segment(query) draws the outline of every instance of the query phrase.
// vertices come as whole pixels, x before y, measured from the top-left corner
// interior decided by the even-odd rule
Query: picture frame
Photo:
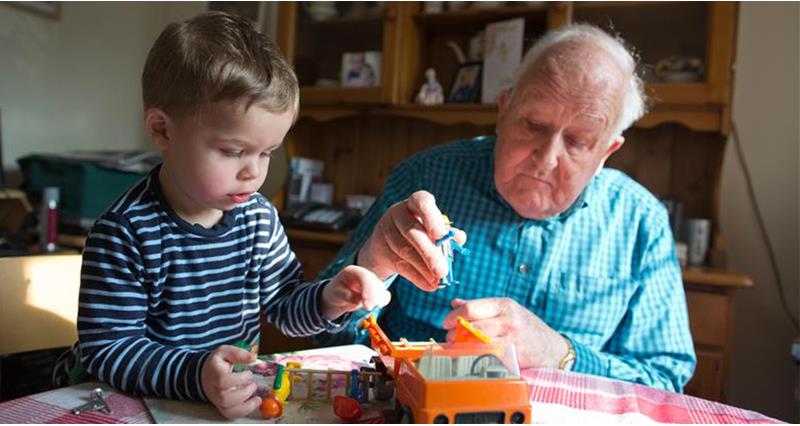
[[[381,75],[382,53],[379,51],[363,51],[361,52],[346,52],[342,54],[341,70],[341,86],[346,87],[376,87],[381,85]]]
[[[448,95],[448,103],[472,103],[478,101],[481,88],[482,62],[467,62],[459,65],[454,76],[452,85]]]
[[[61,2],[55,1],[9,1],[7,4],[20,9],[31,12],[40,16],[59,21],[61,13]]]

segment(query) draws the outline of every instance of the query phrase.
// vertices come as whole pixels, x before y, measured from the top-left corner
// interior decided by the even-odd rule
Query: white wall
[[[63,2],[61,6],[61,17],[57,21],[0,3],[0,107],[2,111],[4,162],[6,167],[16,168],[16,158],[35,152],[60,152],[77,149],[141,149],[149,146],[142,127],[140,75],[149,47],[167,23],[192,16],[205,8],[204,2],[170,3],[83,3]]]
[[[0,107],[2,111],[3,165],[6,169],[17,169],[17,158],[33,153],[55,153],[81,149],[135,150],[152,148],[143,130],[140,77],[146,56],[153,42],[168,23],[189,18],[205,10],[207,2],[63,2],[59,20],[52,20],[6,4],[0,4]],[[273,162],[268,181],[261,191],[272,195],[284,181],[287,170],[287,160]],[[265,2],[265,32],[274,36],[277,28],[277,3]]]
[[[798,270],[800,231],[798,220],[800,137],[798,126],[800,119],[800,46],[798,28],[800,9],[797,3],[742,2],[740,7],[733,115],[753,181],[756,194],[776,256],[790,309],[797,319],[800,274]],[[756,280],[756,288],[739,291],[735,310],[732,359],[728,390],[729,403],[795,423],[800,422],[800,407],[796,398],[798,384],[798,368],[791,360],[789,351],[792,340],[800,336],[783,312],[763,240],[758,230],[752,203],[747,194],[743,175],[731,138],[727,146],[722,177],[721,210],[722,231],[726,237],[730,269],[751,274]]]

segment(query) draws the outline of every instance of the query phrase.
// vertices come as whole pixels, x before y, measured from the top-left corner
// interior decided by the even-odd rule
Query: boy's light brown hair
[[[296,75],[276,45],[269,37],[256,31],[248,20],[221,12],[208,12],[182,22],[169,24],[162,32],[150,50],[142,75],[142,84],[144,108],[159,108],[175,118],[194,115],[212,103],[220,101],[237,101],[246,100],[248,108],[256,103],[274,113],[292,111],[296,118],[299,104],[299,90]]]

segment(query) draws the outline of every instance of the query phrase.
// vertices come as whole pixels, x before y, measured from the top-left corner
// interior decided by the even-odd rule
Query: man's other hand
[[[512,299],[506,298],[487,298],[467,301],[455,298],[451,303],[453,309],[446,317],[442,326],[447,330],[447,342],[453,342],[455,337],[456,318],[460,316],[469,321],[496,344],[514,344],[520,368],[558,368],[561,361],[567,354],[568,348],[566,339],[547,325],[537,316]]]

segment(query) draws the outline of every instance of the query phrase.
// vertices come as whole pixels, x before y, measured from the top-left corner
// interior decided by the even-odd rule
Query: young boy
[[[232,373],[232,364],[253,362],[253,353],[230,345],[241,340],[250,345],[258,340],[260,311],[287,335],[300,336],[343,328],[351,310],[385,305],[390,297],[380,280],[366,269],[355,267],[345,270],[328,282],[302,282],[301,266],[290,248],[274,207],[257,192],[265,180],[271,153],[278,147],[297,116],[299,91],[296,77],[274,43],[254,30],[245,19],[214,12],[167,26],[150,51],[142,76],[146,131],[161,152],[164,162],[111,206],[95,223],[84,248],[78,318],[79,342],[58,361],[53,381],[64,385],[87,373],[127,393],[179,399],[207,400],[228,418],[247,415],[259,406],[260,398],[254,395],[256,387],[250,372]]]

